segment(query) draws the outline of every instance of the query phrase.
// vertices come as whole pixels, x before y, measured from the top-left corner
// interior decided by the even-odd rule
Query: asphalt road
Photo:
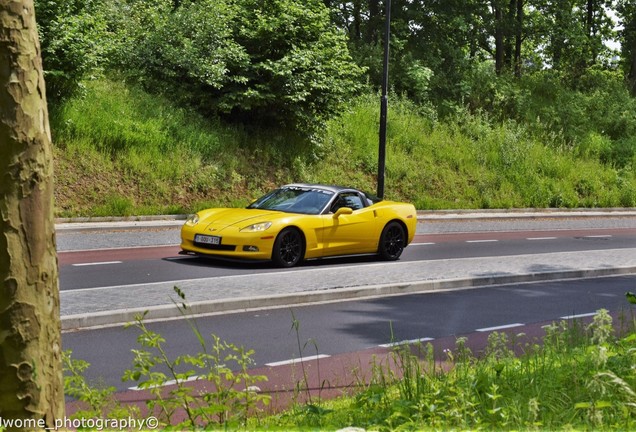
[[[588,230],[626,228],[636,228],[636,209],[628,210],[541,212],[459,212],[445,211],[420,213],[417,234],[433,234],[507,231],[505,232],[523,231]],[[72,222],[64,221],[57,224],[57,252],[80,251],[113,248],[122,248],[142,246],[175,245],[179,243],[179,234],[183,219],[161,219],[126,223],[116,222]]]
[[[221,314],[196,318],[203,335],[213,333],[232,343],[255,349],[256,365],[266,365],[299,357],[298,344],[291,317],[298,319],[303,355],[332,356],[372,349],[395,340],[440,340],[448,336],[478,334],[495,329],[523,330],[527,324],[556,320],[573,315],[587,316],[602,307],[615,312],[627,309],[624,291],[636,291],[636,275],[507,285],[402,296],[266,309],[243,313]],[[636,213],[623,212],[618,215],[598,215],[574,213],[559,216],[509,214],[505,215],[442,212],[429,215],[419,225],[415,243],[408,248],[400,261],[387,268],[408,268],[409,263],[471,263],[523,259],[535,255],[548,257],[580,253],[588,258],[598,251],[633,254],[636,246]],[[151,282],[180,279],[229,280],[224,277],[244,277],[258,280],[270,273],[275,279],[279,273],[267,264],[239,264],[177,256],[178,228],[181,222],[142,223],[124,226],[116,223],[96,229],[94,224],[62,226],[57,233],[60,262],[61,288],[66,293],[80,291],[89,293],[97,287],[136,283],[135,290]],[[86,376],[122,390],[135,384],[119,381],[124,369],[130,367],[137,331],[116,326],[107,328],[65,332],[63,338],[64,348],[73,350],[74,356],[93,364]],[[285,271],[286,276],[297,272],[300,278],[342,272],[347,268],[382,275],[384,266],[368,256],[309,262],[299,268]],[[197,341],[186,323],[180,319],[149,324],[167,339],[167,349],[172,356],[197,351]]]
[[[499,286],[493,287],[323,304],[201,317],[195,318],[202,335],[216,334],[226,341],[255,350],[255,367],[299,358],[297,336],[292,324],[293,317],[299,322],[299,335],[303,357],[316,355],[331,356],[371,349],[394,341],[424,339],[433,341],[449,336],[472,335],[489,331],[506,329],[516,332],[524,332],[527,324],[564,319],[574,316],[586,317],[601,308],[616,312],[622,311],[630,318],[630,306],[623,297],[626,290],[636,291],[636,275],[626,276]],[[136,384],[121,382],[123,371],[132,366],[131,348],[135,347],[138,331],[134,328],[111,327],[86,331],[63,333],[63,349],[71,349],[75,358],[86,360],[92,365],[87,372],[87,379],[124,390]],[[187,323],[181,319],[148,324],[150,328],[166,338],[165,346],[170,356],[197,352],[199,348],[197,341]]]
[[[227,276],[279,272],[268,263],[242,263],[178,256],[178,228],[154,228],[150,229],[58,231],[61,290],[68,290],[153,283],[164,281],[178,281]],[[402,262],[480,257],[508,256],[557,252],[569,252],[636,247],[636,216],[616,218],[563,219],[477,221],[473,222],[446,220],[418,224],[418,234],[401,258]],[[338,266],[355,266],[378,262],[372,257],[358,257],[308,261],[290,272],[327,265]],[[128,247],[120,246],[127,241]],[[97,245],[104,249],[93,249]],[[422,233],[427,230],[436,232]]]

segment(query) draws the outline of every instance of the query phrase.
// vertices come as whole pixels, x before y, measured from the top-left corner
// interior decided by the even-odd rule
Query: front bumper
[[[181,232],[181,247],[183,251],[203,255],[236,258],[241,259],[270,260],[276,235],[266,232],[240,232],[238,229],[230,227],[217,232],[210,233],[204,232],[199,227],[184,225]],[[196,234],[213,235],[220,237],[220,244],[213,245],[195,242],[194,239]]]

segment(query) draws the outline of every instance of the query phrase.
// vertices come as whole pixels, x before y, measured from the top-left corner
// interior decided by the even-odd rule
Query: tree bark
[[[524,0],[516,0],[516,14],[515,37],[514,67],[515,75],[518,78],[520,78],[522,73],[522,60],[521,55],[523,39],[524,13]]]
[[[374,44],[378,43],[379,28],[381,28],[382,19],[381,14],[381,9],[379,0],[368,0],[368,10],[369,14],[365,34],[365,42],[369,44]]]
[[[595,18],[598,11],[599,6],[597,0],[587,0],[586,9],[586,34],[589,48],[588,58],[584,58],[586,67],[589,61],[589,65],[595,65],[598,54],[595,46],[594,39],[597,33],[596,18]]]
[[[33,0],[0,0],[0,417],[5,421],[12,419],[22,423],[25,429],[53,428],[56,420],[64,417],[64,400],[61,355],[61,336],[59,312],[59,283],[53,219],[53,193],[52,152],[41,57],[34,12]]]
[[[503,14],[501,6],[498,1],[493,1],[492,7],[493,7],[494,18],[495,54],[495,66],[496,74],[499,75],[503,72],[505,59],[505,47],[504,40],[505,36],[503,18]]]
[[[625,63],[625,69],[626,77],[632,96],[636,97],[636,5],[626,0],[627,1],[622,2],[620,11],[622,18],[622,24],[623,28],[621,41],[622,43],[622,50],[623,60]]]
[[[630,70],[627,78],[632,96],[636,97],[636,37],[633,38],[631,45],[630,68]]]
[[[357,0],[353,2],[353,29],[350,35],[351,39],[357,42],[361,39],[361,35],[362,17],[361,13],[362,5],[361,6],[362,0]]]

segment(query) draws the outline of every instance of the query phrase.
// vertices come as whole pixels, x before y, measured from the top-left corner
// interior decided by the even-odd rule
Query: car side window
[[[348,207],[355,211],[364,208],[365,206],[359,194],[352,192],[347,192],[339,194],[339,195],[334,202],[330,210],[334,214],[339,208],[344,207]]]

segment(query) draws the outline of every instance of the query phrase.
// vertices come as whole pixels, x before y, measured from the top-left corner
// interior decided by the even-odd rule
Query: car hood
[[[276,212],[272,211],[255,209],[239,209],[229,208],[227,209],[218,209],[208,214],[203,216],[201,223],[205,230],[219,231],[228,227],[240,224],[240,228],[242,228],[251,222],[256,223],[261,221],[270,220],[280,215],[280,212]]]

